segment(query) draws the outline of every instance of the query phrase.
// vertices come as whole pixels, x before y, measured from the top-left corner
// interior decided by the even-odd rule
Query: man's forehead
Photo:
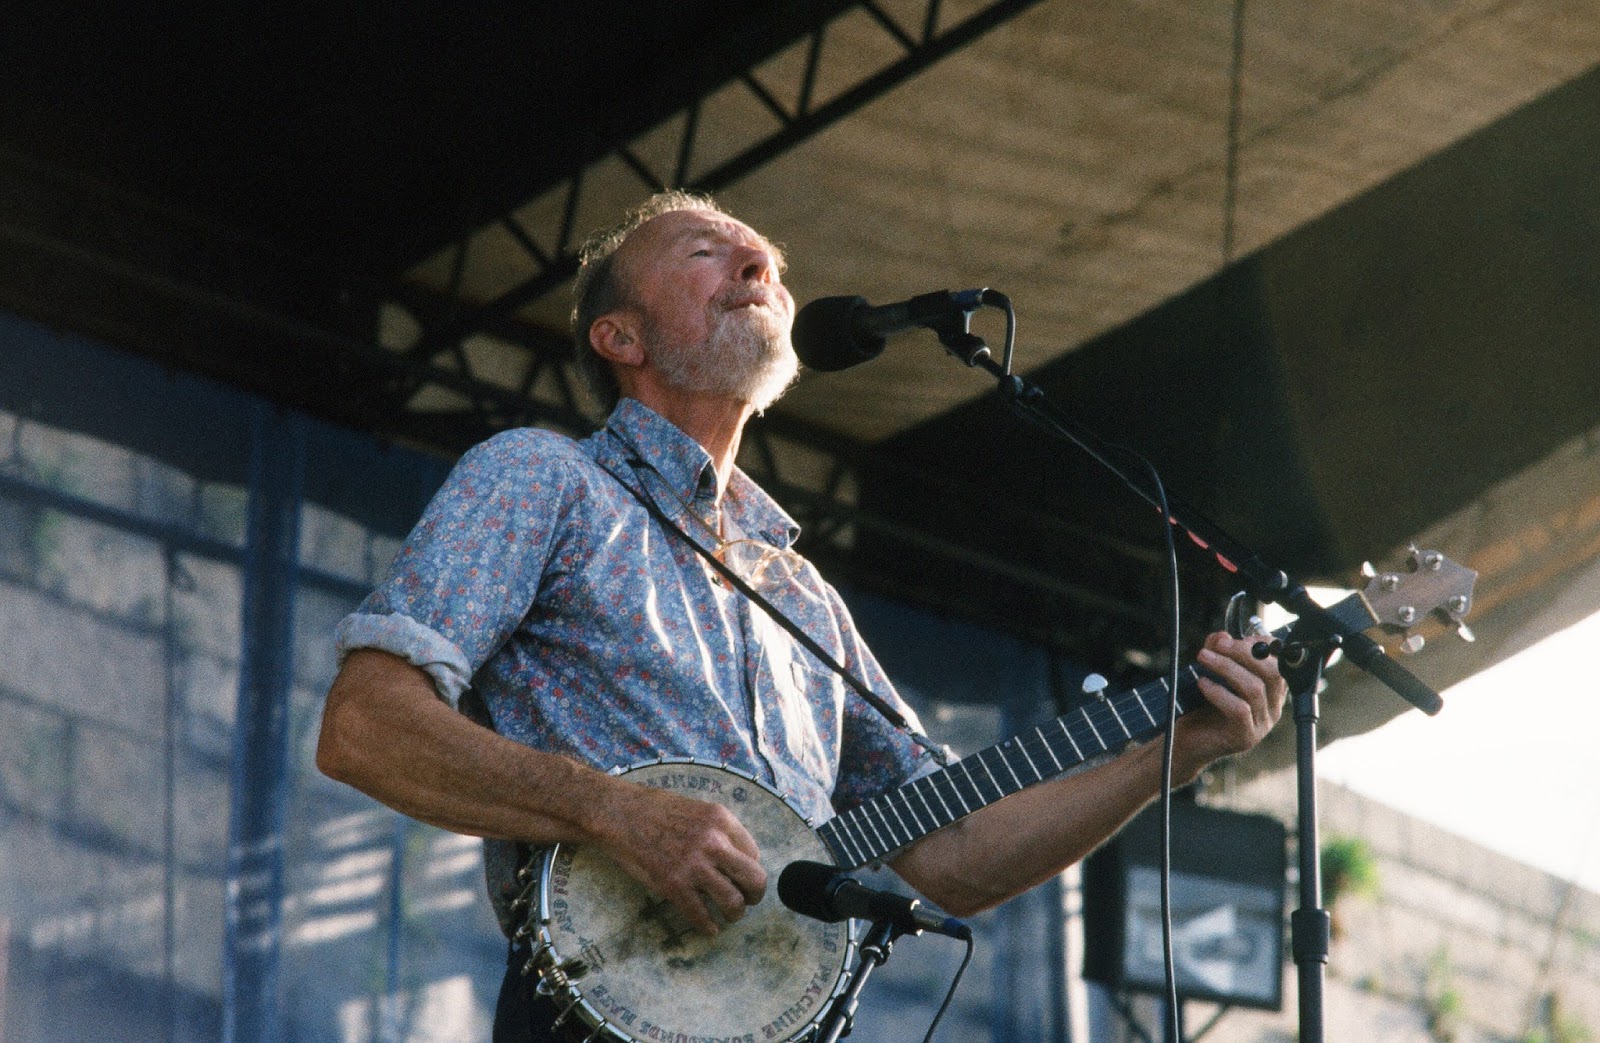
[[[654,217],[639,226],[624,243],[623,247],[647,248],[652,245],[665,246],[701,238],[707,238],[756,244],[781,257],[781,252],[771,242],[744,223],[728,215],[712,210],[689,209],[672,211]]]

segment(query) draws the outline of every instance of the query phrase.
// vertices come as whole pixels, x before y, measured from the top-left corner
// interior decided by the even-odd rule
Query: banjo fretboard
[[[854,869],[875,862],[923,837],[1009,795],[1108,756],[1162,733],[1166,725],[1169,687],[1165,677],[1122,692],[1096,698],[1044,725],[978,752],[839,815],[820,826],[816,831],[841,866]],[[1201,674],[1192,664],[1182,672],[1176,706],[1179,716],[1190,711],[1201,697],[1194,683]]]

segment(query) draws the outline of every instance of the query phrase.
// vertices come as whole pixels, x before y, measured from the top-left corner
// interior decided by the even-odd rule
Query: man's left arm
[[[918,841],[889,861],[892,868],[913,887],[953,915],[966,916],[990,908],[1054,876],[1104,842],[1160,792],[1162,742],[1152,741],[1096,767],[1018,792]],[[1198,661],[1224,683],[1202,679],[1198,685],[1208,704],[1179,720],[1174,747],[1173,786],[1184,785],[1215,759],[1252,749],[1280,718],[1287,690],[1274,659],[1257,660],[1250,654],[1254,639],[1236,640],[1220,633],[1209,636]]]

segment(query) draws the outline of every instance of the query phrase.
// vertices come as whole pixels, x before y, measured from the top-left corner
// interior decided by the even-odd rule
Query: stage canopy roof
[[[1407,664],[1441,687],[1600,607],[1600,68],[1600,7],[1571,0],[1181,2],[606,2],[359,5],[342,1],[244,13],[235,5],[99,5],[73,0],[11,12],[0,45],[0,305],[175,367],[208,375],[346,426],[446,455],[513,423],[581,429],[594,418],[568,367],[565,321],[575,242],[658,186],[702,187],[787,248],[797,299],[851,292],[880,304],[937,288],[995,287],[1017,306],[1016,367],[1082,424],[1152,460],[1169,489],[1275,565],[1304,580],[1344,584],[1364,558],[1392,566],[1416,540],[1480,571],[1470,646],[1444,641]],[[752,431],[744,459],[809,528],[809,550],[836,579],[1041,641],[1089,662],[1137,669],[1161,658],[1160,518],[1079,456],[1016,421],[981,372],[965,369],[925,334],[907,334],[871,365],[808,377]],[[1371,683],[1343,676],[1325,732],[1362,731],[1405,707]],[[1182,560],[1190,637],[1215,622],[1231,580],[1187,544]],[[1003,324],[987,312],[973,326],[998,350]]]

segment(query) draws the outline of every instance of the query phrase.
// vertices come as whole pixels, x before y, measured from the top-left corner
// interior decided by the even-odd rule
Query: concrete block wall
[[[1425,1043],[1446,1039],[1461,1043],[1573,1043],[1600,1038],[1600,896],[1335,784],[1319,782],[1320,837],[1359,837],[1368,844],[1377,862],[1377,894],[1341,898],[1334,908],[1337,932],[1326,975],[1325,1038],[1363,1043]],[[1230,1010],[1205,1038],[1213,1043],[1272,1043],[1294,1039],[1298,1015],[1295,966],[1285,967],[1285,1007],[1281,1013]],[[1275,814],[1294,828],[1294,777],[1288,770],[1206,798],[1215,805]],[[1208,1006],[1194,1003],[1187,1019],[1191,1032],[1210,1016]]]

